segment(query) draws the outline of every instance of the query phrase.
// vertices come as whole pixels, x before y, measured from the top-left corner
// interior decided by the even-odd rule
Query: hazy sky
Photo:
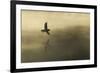
[[[90,23],[90,15],[87,13],[79,13],[69,12],[71,13],[63,12],[57,12],[43,11],[34,11],[22,10],[22,30],[36,30],[44,28],[44,23],[47,22],[48,22],[48,27],[53,30],[59,28],[57,29],[61,28],[59,29],[63,28],[61,29],[68,27],[66,26],[81,25],[89,25]]]

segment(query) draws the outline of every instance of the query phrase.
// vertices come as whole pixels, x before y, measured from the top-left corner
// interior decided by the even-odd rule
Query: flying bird
[[[47,22],[45,22],[44,27],[44,29],[40,31],[45,32],[49,35],[50,33],[49,34],[50,29],[48,29]]]

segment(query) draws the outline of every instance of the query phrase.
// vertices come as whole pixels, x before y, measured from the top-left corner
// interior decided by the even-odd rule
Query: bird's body
[[[48,29],[47,24],[47,22],[45,22],[44,27],[44,29],[40,31],[45,32],[49,35],[50,33],[49,34],[50,29]]]

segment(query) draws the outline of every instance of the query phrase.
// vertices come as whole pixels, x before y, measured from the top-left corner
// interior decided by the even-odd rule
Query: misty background
[[[21,22],[22,26],[21,47],[21,62],[37,62],[52,61],[56,61],[73,60],[85,60],[90,58],[90,15],[87,13],[83,13],[65,12],[59,12],[41,11],[36,11],[22,10],[21,15],[22,19]],[[46,22],[48,23],[48,27],[50,30],[50,35],[44,32],[40,32],[42,31],[40,30],[44,28],[44,23]]]

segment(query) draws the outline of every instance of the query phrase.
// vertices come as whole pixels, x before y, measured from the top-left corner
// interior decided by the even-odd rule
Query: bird
[[[48,29],[47,22],[45,22],[44,27],[45,28],[40,31],[45,32],[49,35],[50,35],[50,31],[49,33],[50,29]]]

